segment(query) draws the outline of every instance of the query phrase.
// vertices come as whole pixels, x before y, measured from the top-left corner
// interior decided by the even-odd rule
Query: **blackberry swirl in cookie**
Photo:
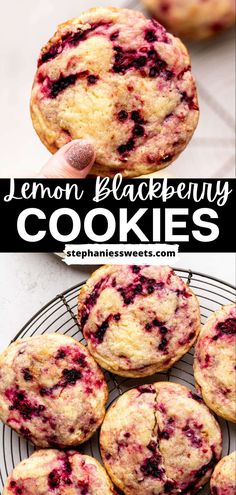
[[[192,291],[174,272],[171,268],[163,266],[144,266],[108,265],[100,268],[90,277],[80,293],[78,303],[78,319],[85,337],[88,343],[88,348],[95,359],[103,368],[119,375],[130,377],[140,377],[150,375],[168,369],[189,350],[195,341],[200,331],[200,318],[199,305],[196,297]]]
[[[30,457],[18,464],[8,478],[2,495],[116,495],[112,484],[102,466],[93,458],[86,455],[82,455],[75,451],[68,451],[64,452],[56,450],[39,450]]]
[[[41,52],[32,90],[31,105],[31,113],[34,127],[42,141],[52,153],[70,141],[79,138],[92,140],[96,151],[96,161],[91,174],[113,177],[117,172],[127,177],[138,176],[156,171],[168,165],[178,157],[190,140],[198,123],[199,113],[195,82],[191,72],[190,61],[187,50],[180,40],[170,34],[156,21],[145,18],[142,13],[132,10],[102,7],[93,9],[59,26],[55,34]]]
[[[127,495],[149,495],[182,494],[189,495],[195,493],[209,480],[215,466],[221,455],[221,434],[219,426],[213,416],[200,398],[184,387],[176,383],[166,382],[158,382],[147,386],[142,385],[123,394],[109,409],[102,426],[100,440],[102,456],[107,471],[114,483]]]
[[[0,356],[0,419],[9,426],[38,446],[45,448],[51,446],[65,447],[74,446],[86,441],[96,430],[100,425],[105,415],[105,406],[108,395],[107,385],[101,371],[85,347],[70,337],[56,333],[38,336],[19,340],[11,344]]]
[[[183,37],[194,40],[199,40],[211,37],[232,26],[235,22],[235,0],[149,0],[142,0],[144,4],[159,21],[171,32]]]
[[[196,382],[206,403],[215,413],[232,422],[236,422],[236,395],[235,380],[236,358],[236,305],[226,305],[211,315],[208,319],[200,334],[196,347],[194,363],[194,373]]]
[[[213,473],[210,484],[211,488],[211,495],[235,495],[236,491],[236,452],[234,452],[229,455],[221,459],[221,460],[217,465]]]

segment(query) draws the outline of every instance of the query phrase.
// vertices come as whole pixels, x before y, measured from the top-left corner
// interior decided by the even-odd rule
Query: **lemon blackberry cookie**
[[[118,172],[130,177],[154,172],[170,164],[183,150],[190,140],[197,125],[199,113],[195,83],[191,70],[188,52],[180,40],[170,34],[156,21],[145,18],[142,13],[132,10],[113,8],[95,8],[59,26],[54,36],[42,50],[39,59],[31,97],[31,111],[34,127],[42,141],[53,154],[59,148],[73,139],[80,138],[91,140],[95,146],[97,158],[91,173],[106,176],[113,176]]]
[[[75,451],[70,451],[64,452],[56,450],[39,450],[33,454],[30,458],[21,462],[13,471],[8,478],[2,495],[52,495],[115,495],[112,484],[102,466],[93,458],[79,453]]]
[[[140,377],[150,375],[169,368],[188,351],[195,341],[200,330],[199,304],[191,289],[169,267],[151,266],[130,266],[122,265],[118,266],[106,265],[94,272],[80,292],[78,303],[78,319],[88,344],[89,350],[99,364],[104,368],[119,375],[130,377]]]
[[[212,37],[235,23],[235,0],[147,0],[143,0],[144,4],[160,22],[164,24],[169,31],[181,36],[197,40]]]
[[[104,417],[106,400],[108,395],[107,386],[101,371],[84,346],[71,338],[60,334],[48,334],[40,336],[19,340],[11,344],[0,356],[0,419],[9,426],[38,446],[43,447],[55,446],[64,447],[80,444],[88,439],[100,425]]]
[[[113,482],[127,495],[154,495],[175,494],[179,493],[189,495],[195,492],[209,480],[213,470],[221,455],[221,432],[216,420],[198,396],[179,384],[168,382],[159,382],[130,390],[121,396],[109,409],[102,426],[100,440],[102,456],[106,468]]]
[[[210,486],[211,484],[211,495],[235,495],[236,491],[236,452],[234,452],[229,455],[223,458],[216,466],[212,476]]]
[[[196,382],[207,405],[217,414],[230,421],[236,422],[236,400],[235,379],[236,357],[236,305],[229,305],[223,307],[211,315],[208,319],[200,334],[196,347],[194,366],[194,371]]]

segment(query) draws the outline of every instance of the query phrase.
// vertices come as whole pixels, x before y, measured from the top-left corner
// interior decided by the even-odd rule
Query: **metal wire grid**
[[[16,336],[14,340],[39,334],[58,332],[69,335],[86,344],[77,321],[77,296],[84,283],[80,283],[57,296],[32,317]],[[222,305],[233,303],[235,299],[235,290],[233,286],[218,279],[185,269],[176,269],[175,272],[192,288],[199,299],[201,311],[201,320],[203,325],[208,316]],[[193,362],[193,350],[189,351],[171,370],[142,380],[119,377],[107,372],[105,374],[109,389],[109,396],[108,407],[122,393],[138,384],[169,380],[184,384],[194,391]],[[0,436],[2,440],[0,455],[0,487],[4,486],[6,478],[15,466],[34,451],[34,447],[24,439],[18,436],[13,430],[2,424],[0,428]],[[223,437],[223,455],[227,454],[234,450],[235,434],[234,425],[218,418],[221,426]],[[80,451],[93,456],[101,461],[99,446],[99,433],[97,432],[90,441],[78,448]],[[201,495],[209,495],[209,486],[201,491]]]

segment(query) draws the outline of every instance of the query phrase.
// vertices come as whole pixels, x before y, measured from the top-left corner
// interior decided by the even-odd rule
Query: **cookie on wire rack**
[[[96,161],[91,174],[113,177],[117,172],[126,177],[138,176],[157,171],[172,163],[184,149],[190,140],[198,123],[199,111],[195,82],[191,72],[190,61],[187,50],[179,39],[166,32],[164,28],[154,20],[147,19],[141,12],[125,9],[100,7],[93,9],[59,26],[55,34],[41,51],[32,91],[31,104],[31,114],[34,127],[44,145],[53,153],[72,140],[78,138],[89,139],[93,142],[96,152]]]
[[[200,314],[198,300],[190,288],[171,268],[164,266],[146,266],[106,265],[94,272],[80,292],[78,302],[78,320],[88,344],[88,348],[95,359],[103,368],[121,376],[134,377],[147,376],[168,369],[190,349],[198,336],[200,329]]]
[[[236,422],[236,390],[235,383],[236,377],[235,373],[236,365],[236,305],[227,305],[216,311],[209,317],[200,334],[196,347],[194,362],[194,376],[203,398],[205,402],[215,413],[229,421]]]
[[[100,369],[85,347],[70,337],[56,333],[26,338],[13,342],[0,356],[0,419],[23,436],[39,447],[64,447],[75,446],[89,439],[101,424],[105,414],[105,406],[108,396],[107,384]]]
[[[64,452],[56,450],[39,450],[15,467],[15,468],[8,478],[5,487],[3,491],[3,495],[47,495],[51,494],[64,495],[116,495],[113,486],[104,469],[95,459],[89,456],[81,454],[75,451],[68,451]]]
[[[183,493],[187,495],[194,493],[208,481],[216,464],[221,457],[222,443],[221,433],[218,423],[200,398],[185,387],[176,383],[168,382],[161,382],[148,385],[142,385],[123,394],[109,409],[102,425],[100,439],[102,458],[109,475],[115,484],[127,495],[158,495]]]
[[[222,458],[220,462],[216,466],[212,476],[210,484],[211,490],[211,495],[236,495],[236,452],[234,452],[229,455]]]

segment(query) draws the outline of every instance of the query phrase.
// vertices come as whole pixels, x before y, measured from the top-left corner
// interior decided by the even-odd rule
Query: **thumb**
[[[89,172],[95,160],[96,156],[95,150],[91,142],[84,140],[74,140],[67,144],[55,153],[43,167],[37,177],[44,178],[85,178]]]

